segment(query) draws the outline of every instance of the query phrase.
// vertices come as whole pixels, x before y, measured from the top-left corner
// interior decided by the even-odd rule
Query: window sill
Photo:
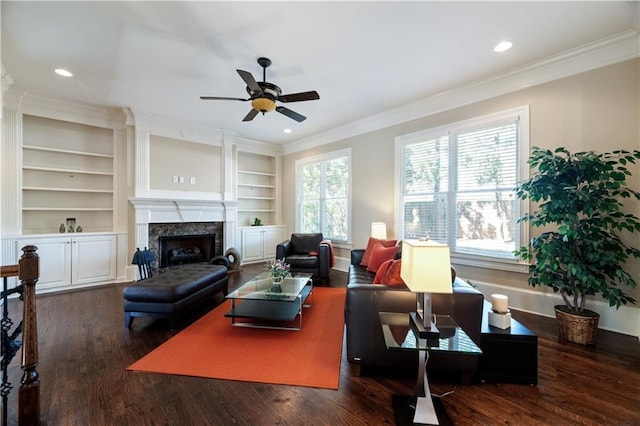
[[[451,257],[451,263],[454,264],[489,269],[527,274],[529,273],[529,264],[519,263],[515,261],[511,261],[504,259],[502,259],[475,257],[452,254]]]

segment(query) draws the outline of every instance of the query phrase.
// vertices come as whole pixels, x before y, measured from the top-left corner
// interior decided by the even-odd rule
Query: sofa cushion
[[[370,237],[366,248],[360,264],[364,266],[368,266],[369,261],[374,247],[376,244],[380,244],[385,247],[389,247],[397,245],[397,240],[386,240]]]
[[[323,239],[323,235],[320,233],[295,233],[291,235],[290,241],[292,246],[291,253],[302,254],[307,254],[313,251],[317,250],[320,243]]]
[[[372,253],[367,266],[368,271],[376,273],[379,268],[385,261],[394,259],[398,248],[394,246],[386,247],[381,244],[376,244],[373,248]]]
[[[375,277],[374,276],[373,284],[385,284],[395,286],[406,286],[400,275],[401,267],[401,259],[393,259],[386,261],[379,267]]]
[[[302,268],[319,268],[319,258],[316,254],[315,256],[306,254],[293,254],[286,257],[285,261],[289,264],[291,268],[295,269]]]
[[[368,271],[367,271],[366,267],[358,264],[353,266],[353,264],[349,266],[348,284],[371,284],[376,274]]]

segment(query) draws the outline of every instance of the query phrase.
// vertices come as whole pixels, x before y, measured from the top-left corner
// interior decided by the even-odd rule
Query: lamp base
[[[430,329],[424,326],[422,318],[418,316],[417,312],[410,312],[410,324],[412,329],[417,336],[422,339],[433,340],[438,340],[440,336],[440,332],[433,322],[430,323]]]

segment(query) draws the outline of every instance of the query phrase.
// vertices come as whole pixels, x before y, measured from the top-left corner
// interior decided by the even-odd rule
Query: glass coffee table
[[[482,351],[464,331],[450,316],[440,315],[435,315],[435,322],[440,332],[440,339],[428,340],[418,338],[410,324],[410,318],[408,313],[379,312],[379,316],[387,349],[394,350],[417,351],[419,355],[418,377],[413,397],[407,397],[400,395],[393,395],[394,414],[398,425],[420,423],[420,424],[443,425],[452,424],[441,401],[437,398],[432,398],[429,387],[426,367],[429,352],[446,352],[467,354],[471,356],[482,356]]]
[[[232,308],[224,315],[231,318],[232,326],[260,328],[270,328],[292,330],[300,330],[302,326],[303,309],[311,306],[309,299],[313,292],[312,274],[298,274],[285,278],[279,286],[274,286],[271,278],[268,272],[264,272],[227,295],[226,298],[231,300]]]

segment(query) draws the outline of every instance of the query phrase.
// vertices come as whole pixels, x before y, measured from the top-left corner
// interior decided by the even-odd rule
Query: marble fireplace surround
[[[221,246],[215,250],[224,253],[229,247],[235,247],[235,222],[237,214],[237,202],[228,203],[216,200],[173,200],[146,198],[130,198],[129,201],[135,210],[135,234],[134,249],[148,247],[153,248],[154,243],[157,251],[158,235],[190,235],[202,233],[216,234],[216,244]],[[150,236],[150,230],[154,235]]]
[[[166,244],[172,244],[180,245],[180,237],[185,237],[186,245],[182,247],[190,248],[189,245],[195,241],[202,245],[201,250],[208,256],[199,261],[208,261],[214,256],[223,254],[222,244],[223,236],[223,222],[185,222],[181,223],[153,223],[149,224],[149,247],[156,255],[156,259],[152,267],[154,269],[162,268],[170,266],[170,259],[168,255],[168,249],[163,246],[162,240],[166,238]],[[191,238],[201,236],[200,240]],[[178,237],[178,240],[174,240],[173,237]],[[210,244],[212,250],[208,249]]]

